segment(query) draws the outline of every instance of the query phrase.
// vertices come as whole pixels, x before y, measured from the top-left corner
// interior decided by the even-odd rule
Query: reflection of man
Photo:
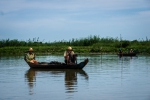
[[[88,76],[87,73],[82,70],[75,70],[71,69],[73,70],[66,70],[65,73],[65,84],[67,92],[70,93],[75,92],[76,89],[77,91],[77,86],[76,88],[77,84],[77,76],[78,72],[81,76],[84,76],[86,80],[88,80]]]
[[[73,92],[74,88],[74,85],[77,85],[77,72],[73,71],[67,70],[65,74],[65,84],[67,88],[68,92]]]
[[[26,74],[25,73],[28,83],[28,84],[30,88],[31,89],[32,89],[34,84],[32,83],[34,83],[36,79],[35,78],[36,72],[33,70],[29,69]],[[32,95],[32,90],[30,90],[30,91]]]

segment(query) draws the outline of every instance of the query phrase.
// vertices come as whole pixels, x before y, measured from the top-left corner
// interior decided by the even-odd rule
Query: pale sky
[[[0,39],[10,39],[27,40],[40,37],[39,38],[40,41],[49,42],[64,40],[70,40],[73,38],[78,39],[87,37],[91,35],[96,35],[102,38],[109,37],[118,38],[122,37],[122,39],[131,40],[147,39],[146,38],[150,39],[150,0],[0,0]]]

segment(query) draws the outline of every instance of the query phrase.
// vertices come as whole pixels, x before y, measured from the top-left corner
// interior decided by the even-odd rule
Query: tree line
[[[106,53],[106,51],[111,52],[116,52],[118,48],[124,48],[122,49],[127,50],[131,48],[135,50],[137,52],[145,52],[150,53],[150,39],[149,39],[146,37],[145,41],[144,39],[138,40],[128,41],[130,40],[124,40],[117,37],[117,38],[108,37],[104,38],[102,38],[98,36],[94,35],[93,37],[92,35],[85,38],[76,39],[72,38],[72,39],[67,41],[65,40],[56,41],[52,42],[43,42],[38,39],[40,38],[36,38],[30,39],[26,41],[15,39],[12,40],[8,39],[3,40],[5,39],[0,40],[0,51],[2,51],[5,49],[3,48],[8,49],[8,47],[14,48],[19,47],[19,48],[28,47],[34,47],[39,49],[41,48],[46,49],[50,48],[50,46],[52,50],[52,48],[56,48],[68,46],[72,46],[74,47],[80,51],[87,51],[85,50],[80,50],[78,49],[82,49],[88,47],[88,52],[102,52],[102,47],[104,52],[104,49]],[[47,51],[49,50],[45,50]],[[55,51],[57,51],[56,49]]]

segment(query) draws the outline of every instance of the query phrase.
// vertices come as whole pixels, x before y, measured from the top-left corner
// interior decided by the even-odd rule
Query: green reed
[[[38,39],[40,38],[36,38],[30,39],[26,41],[21,41],[16,39],[12,40],[8,39],[4,40],[0,40],[0,54],[23,54],[25,51],[26,53],[31,46],[33,48],[35,52],[40,53],[62,53],[66,50],[68,46],[72,46],[75,51],[75,52],[82,53],[102,53],[100,52],[109,53],[116,53],[118,52],[118,48],[122,48],[124,52],[128,52],[131,48],[132,49],[136,52],[141,53],[149,53],[150,55],[150,41],[147,37],[146,40],[142,39],[143,40],[135,40],[131,41],[127,40],[121,40],[121,42],[119,38],[105,37],[107,38],[100,38],[99,36],[93,35],[95,36],[89,36],[86,38],[74,39],[74,38],[68,41],[64,40],[51,42],[43,42]]]

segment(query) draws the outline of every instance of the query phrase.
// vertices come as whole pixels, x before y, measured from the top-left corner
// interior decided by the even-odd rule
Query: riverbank
[[[150,40],[148,39],[140,41],[136,40],[131,41],[127,40],[124,40],[116,38],[115,39],[110,37],[111,38],[101,38],[98,36],[90,36],[86,38],[76,39],[74,39],[67,41],[64,40],[52,42],[40,42],[37,38],[37,40],[35,39],[34,38],[32,42],[30,39],[27,41],[20,41],[16,39],[12,40],[7,39],[5,40],[0,40],[0,55],[5,55],[3,54],[12,55],[23,54],[29,51],[27,50],[31,47],[33,48],[35,53],[40,54],[63,54],[66,49],[70,46],[73,48],[74,52],[81,54],[83,53],[88,54],[96,53],[96,54],[100,53],[107,54],[117,54],[120,47],[124,53],[128,53],[131,48],[134,52],[142,54],[150,54]]]
[[[118,48],[112,47],[102,47],[98,46],[100,47],[86,46],[72,46],[72,47],[74,51],[75,52],[79,54],[102,54],[100,53],[107,54],[117,54],[118,52]],[[67,46],[32,46],[32,49],[33,47],[35,53],[40,54],[63,54],[64,52],[67,48]],[[27,47],[20,46],[16,47],[6,47],[0,48],[0,55],[8,54],[9,55],[23,54],[27,52],[29,51],[27,50],[31,47]],[[145,48],[134,48],[134,50],[133,48],[134,52],[142,54],[148,54],[150,53],[146,51]],[[130,47],[128,48],[122,48],[122,50],[124,53],[128,53],[130,49]]]
[[[101,48],[95,48],[91,46],[72,46],[75,53],[79,55],[117,55],[118,51],[118,48],[105,47]],[[67,46],[61,46],[57,47],[49,46],[45,47],[47,46],[33,46],[32,48],[34,49],[34,53],[37,55],[63,55],[64,51],[66,50]],[[10,56],[8,55],[15,56],[25,56],[23,55],[29,51],[27,50],[31,47],[24,47],[20,46],[22,47],[8,47],[0,48],[0,56]],[[150,55],[150,53],[146,52],[142,49],[132,49],[139,55]],[[122,49],[124,53],[128,53],[130,49],[126,48],[122,48]],[[140,51],[142,52],[139,52]]]

